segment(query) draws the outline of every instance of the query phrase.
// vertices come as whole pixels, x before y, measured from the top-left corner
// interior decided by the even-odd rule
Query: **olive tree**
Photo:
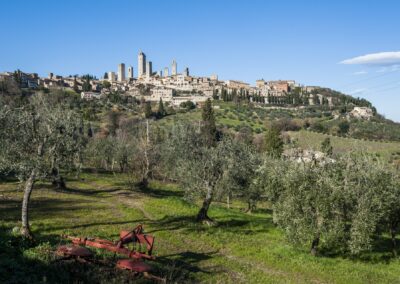
[[[201,222],[212,223],[213,221],[208,215],[208,211],[212,202],[219,196],[226,194],[228,188],[235,186],[239,186],[238,183],[244,181],[236,175],[235,179],[233,172],[235,161],[239,161],[238,154],[244,149],[235,144],[235,141],[229,137],[225,137],[210,148],[209,141],[204,139],[201,132],[196,125],[184,124],[174,126],[172,130],[166,138],[162,150],[163,162],[166,168],[169,168],[171,174],[182,186],[185,190],[187,197],[193,200],[199,197],[202,201],[202,205],[197,215],[197,221]]]
[[[365,154],[360,155],[350,155],[346,157],[348,170],[346,171],[343,179],[349,210],[348,209],[349,222],[351,226],[349,233],[349,239],[348,243],[349,249],[353,254],[358,254],[363,251],[367,251],[372,249],[375,237],[381,227],[386,227],[389,231],[392,238],[394,255],[395,253],[395,238],[399,220],[399,195],[398,182],[396,185],[396,177],[385,162]]]
[[[257,170],[261,162],[261,160],[254,146],[246,142],[239,139],[236,139],[231,142],[230,152],[227,157],[226,166],[226,176],[223,180],[222,186],[226,189],[222,192],[227,195],[227,202],[229,207],[229,204],[231,195],[235,194],[244,198],[248,205],[247,212],[249,213],[256,208],[257,201],[261,199],[262,192],[259,187],[254,182],[258,174]]]
[[[306,244],[310,244],[310,251],[312,255],[316,255],[319,246],[322,241],[327,244],[338,243],[343,237],[345,229],[345,223],[341,209],[341,196],[340,192],[341,188],[336,186],[334,179],[337,174],[335,165],[328,165],[324,167],[313,166],[313,163],[305,164],[296,164],[292,163],[286,172],[280,172],[279,174],[282,180],[280,183],[280,192],[276,197],[276,201],[273,206],[274,222],[284,229],[289,240],[296,243]]]
[[[350,153],[339,158],[333,162],[323,164],[314,162],[306,163],[280,162],[274,166],[271,160],[261,166],[262,178],[257,179],[259,186],[263,187],[268,198],[272,203],[274,222],[284,230],[288,239],[294,243],[309,244],[313,255],[317,254],[319,245],[344,251],[350,251],[353,255],[373,249],[374,239],[380,229],[389,230],[395,254],[396,236],[399,223],[399,200],[398,177],[388,168],[386,164],[370,156],[358,153]]]
[[[115,141],[115,137],[111,136],[106,137],[100,136],[96,136],[90,139],[88,144],[85,150],[85,162],[87,166],[91,166],[95,168],[101,168],[107,170],[113,170],[115,162],[114,163],[114,158],[116,151]]]
[[[81,134],[80,129],[82,125],[79,115],[61,104],[52,104],[44,94],[38,94],[31,97],[29,104],[24,105],[19,108],[11,108],[6,105],[2,105],[2,113],[7,115],[2,118],[2,123],[0,139],[1,147],[1,164],[16,172],[20,180],[24,182],[24,194],[22,204],[22,221],[21,234],[26,237],[32,237],[29,225],[29,203],[34,184],[38,179],[47,177],[54,168],[54,165],[62,166],[68,163],[70,158],[81,149],[80,144],[76,142]]]
[[[392,252],[393,256],[397,256],[397,248],[396,237],[400,229],[400,177],[398,173],[390,172],[386,174],[384,179],[387,185],[385,188],[385,192],[381,196],[384,202],[383,211],[384,209],[383,217],[380,223],[381,229],[384,231],[388,231],[389,233],[392,245]]]
[[[159,151],[160,143],[163,135],[161,129],[151,124],[149,120],[147,119],[136,125],[132,138],[132,145],[130,153],[132,162],[131,169],[136,179],[139,179],[141,186],[146,187],[150,179],[154,176],[154,172],[159,162]]]

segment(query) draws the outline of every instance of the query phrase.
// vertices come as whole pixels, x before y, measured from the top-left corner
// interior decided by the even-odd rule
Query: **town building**
[[[251,86],[247,83],[241,81],[233,80],[227,80],[226,83],[227,87],[235,89],[245,89],[250,87]]]
[[[173,89],[165,88],[156,88],[158,87],[151,89],[151,94],[149,97],[145,97],[146,100],[149,101],[158,101],[161,99],[165,102],[169,102],[172,100],[173,94]]]
[[[349,114],[350,117],[352,117],[360,119],[370,120],[373,116],[374,114],[372,109],[368,107],[354,107],[352,111]]]
[[[210,80],[217,81],[218,81],[218,75],[214,74],[213,73],[210,77]]]
[[[101,94],[96,92],[81,92],[81,98],[87,100],[99,99],[101,98]]]
[[[267,82],[263,79],[259,79],[261,80],[256,80],[256,87],[261,89],[262,88],[266,86],[267,84]]]
[[[111,82],[115,82],[116,80],[115,72],[111,71],[109,72],[108,73],[108,80]]]
[[[206,102],[206,100],[210,97],[204,96],[176,96],[172,98],[171,102],[173,106],[179,106],[184,102],[190,101],[196,104],[202,104]]]
[[[289,91],[290,90],[288,81],[279,80],[277,81],[268,81],[268,85],[270,86],[272,90],[274,90],[278,92],[281,92],[288,93]]]

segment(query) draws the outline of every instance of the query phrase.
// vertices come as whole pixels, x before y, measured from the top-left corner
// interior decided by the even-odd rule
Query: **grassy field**
[[[144,224],[146,231],[156,237],[156,261],[151,263],[155,268],[154,274],[165,277],[171,282],[184,283],[200,282],[213,283],[400,283],[400,262],[381,252],[373,252],[361,258],[353,259],[337,256],[322,255],[316,258],[309,255],[306,248],[294,247],[288,244],[281,231],[273,225],[270,212],[264,207],[252,214],[243,213],[242,204],[236,203],[229,210],[222,202],[213,206],[210,215],[217,221],[217,225],[212,227],[195,223],[193,218],[199,208],[185,201],[182,193],[175,185],[153,182],[147,190],[129,189],[126,176],[110,174],[84,174],[80,180],[69,179],[67,191],[57,192],[47,184],[38,184],[32,196],[31,211],[31,224],[37,241],[34,245],[23,242],[11,233],[13,227],[19,224],[22,193],[17,182],[0,183],[0,283],[69,283],[73,282],[106,283],[124,283],[133,281],[129,273],[118,271],[108,264],[102,265],[56,262],[53,252],[57,245],[65,243],[59,236],[64,233],[81,236],[95,236],[117,240],[119,230],[130,228],[140,223]],[[100,260],[109,259],[113,256],[97,250],[96,258]]]
[[[255,132],[257,129],[260,131],[264,129],[264,121],[258,116],[256,112],[249,110],[245,112],[240,111],[236,110],[235,106],[231,103],[217,102],[219,103],[215,103],[216,107],[214,110],[216,117],[216,123],[218,127],[222,127],[237,128],[236,130],[238,130],[242,127],[246,126],[252,128]],[[198,124],[201,120],[201,109],[197,108],[192,110],[188,112],[178,112],[175,114],[167,116],[160,120],[157,120],[156,123],[163,126],[167,125],[171,125],[180,122],[190,122],[194,124]]]
[[[291,131],[287,132],[291,138],[295,138],[298,142],[298,146],[305,149],[309,149],[319,150],[322,142],[326,137],[330,137],[332,146],[335,153],[341,153],[353,150],[356,151],[364,151],[370,153],[374,153],[378,154],[384,158],[389,158],[392,153],[400,151],[400,142],[385,142],[364,140],[351,138],[347,138],[335,136],[319,133],[308,131],[302,130],[297,132]]]

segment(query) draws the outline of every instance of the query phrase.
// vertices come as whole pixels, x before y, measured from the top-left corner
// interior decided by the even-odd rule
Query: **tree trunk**
[[[64,190],[66,189],[66,186],[64,178],[60,175],[60,171],[59,171],[58,167],[54,167],[52,170],[52,174],[53,178],[52,184],[57,188],[55,189]]]
[[[251,213],[252,211],[252,205],[250,200],[247,202],[248,206],[247,210],[245,212],[247,213]]]
[[[244,212],[251,214],[256,208],[256,202],[253,200],[248,200],[248,207],[246,211]]]
[[[197,220],[199,222],[204,222],[204,221],[208,222],[212,222],[212,219],[208,217],[208,210],[210,205],[212,201],[212,195],[213,191],[212,188],[209,188],[207,192],[206,198],[204,200],[201,208],[199,212],[198,211]]]
[[[228,193],[227,198],[227,208],[230,209],[230,196]]]
[[[27,238],[32,238],[32,235],[30,230],[29,221],[29,213],[28,215],[29,207],[28,209],[30,197],[32,192],[36,177],[36,169],[33,169],[30,175],[25,184],[24,194],[23,198],[22,207],[22,220],[21,235]]]
[[[150,159],[149,155],[150,147],[150,139],[149,121],[147,118],[146,123],[146,139],[144,142],[144,170],[142,178],[142,182],[141,182],[144,187],[147,187],[148,185],[148,181],[150,177]]]
[[[80,177],[82,167],[82,163],[80,161],[79,164],[76,168],[76,172],[75,177],[77,179],[81,178]]]
[[[317,254],[317,249],[319,244],[320,238],[320,234],[318,233],[312,242],[310,254],[311,252],[311,255],[316,256]]]
[[[144,189],[146,189],[148,187],[148,183],[149,183],[147,178],[146,177],[142,177],[142,179],[140,183],[140,186]]]
[[[397,257],[397,251],[396,236],[396,232],[395,227],[391,226],[390,232],[391,236],[392,247],[392,251],[393,257]]]

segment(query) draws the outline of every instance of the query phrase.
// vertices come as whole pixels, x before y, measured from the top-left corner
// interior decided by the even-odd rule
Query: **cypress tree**
[[[166,114],[166,113],[162,99],[160,98],[158,109],[157,116],[160,118],[164,117]]]
[[[264,147],[265,145],[265,151],[270,155],[274,157],[280,157],[283,151],[283,141],[281,137],[280,138],[280,133],[279,129],[273,126],[271,126],[267,128],[265,135],[265,142]]]
[[[325,153],[328,156],[332,156],[333,152],[333,148],[331,144],[331,141],[329,137],[326,138],[326,139],[322,141],[321,146],[321,151]]]
[[[202,136],[206,145],[210,147],[215,145],[216,141],[217,131],[215,121],[214,112],[212,106],[211,100],[209,99],[208,98],[203,108],[202,114],[203,126],[201,130],[202,132]]]
[[[145,118],[150,118],[152,115],[152,110],[150,102],[145,102],[144,107],[144,112]]]

